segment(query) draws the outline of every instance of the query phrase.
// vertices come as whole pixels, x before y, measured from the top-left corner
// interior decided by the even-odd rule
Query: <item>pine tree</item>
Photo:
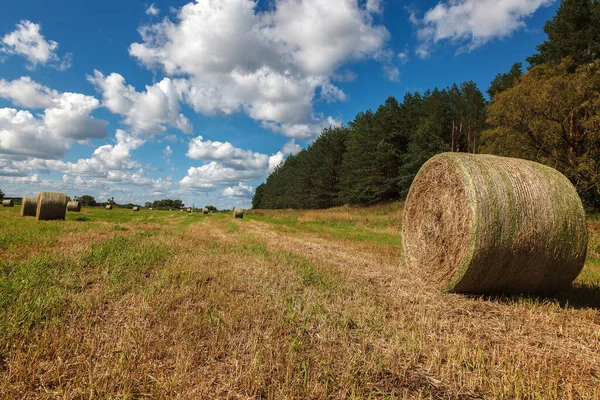
[[[544,30],[549,39],[537,46],[538,53],[526,58],[532,67],[545,63],[558,64],[564,57],[571,57],[573,61],[573,70],[579,65],[592,63],[600,57],[600,2],[596,0],[563,0],[554,17],[545,24]]]

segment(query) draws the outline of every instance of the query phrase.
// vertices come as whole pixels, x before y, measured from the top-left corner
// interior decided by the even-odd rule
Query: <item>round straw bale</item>
[[[137,206],[135,206],[131,209],[134,211],[139,212],[140,210],[141,209]]]
[[[206,207],[202,209],[202,213],[205,214],[209,214],[209,212],[208,207],[207,209]]]
[[[239,208],[234,208],[233,213],[233,217],[236,218],[243,218],[244,212],[244,210]]]
[[[441,153],[424,164],[413,181],[405,205],[402,230],[403,246],[402,264],[407,270],[448,291],[463,293],[492,293],[497,292],[532,293],[553,293],[567,287],[582,270],[587,251],[587,230],[584,209],[576,190],[567,178],[554,169],[531,161],[487,155],[476,155],[461,153]]]
[[[11,199],[6,199],[5,201],[4,199],[2,203],[3,207],[13,207],[14,205],[14,201]]]
[[[110,204],[109,204],[104,207],[108,210],[112,210],[113,208],[114,207]]]
[[[81,206],[80,202],[76,201],[68,201],[67,206],[67,211],[72,212],[80,212],[81,210]]]
[[[37,203],[36,218],[38,220],[63,220],[65,219],[67,204],[67,197],[64,193],[48,192],[39,192]]]
[[[25,196],[27,197],[23,197],[21,204],[21,216],[36,216],[37,207],[37,203],[38,197],[34,196]]]
[[[187,212],[190,213],[192,212],[192,209],[191,208],[187,208]]]

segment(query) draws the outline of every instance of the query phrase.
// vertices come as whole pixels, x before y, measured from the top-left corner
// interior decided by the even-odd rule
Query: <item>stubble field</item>
[[[447,399],[464,398],[589,399],[600,398],[600,219],[589,217],[590,242],[586,266],[571,289],[555,297],[472,297],[442,293],[400,269],[401,203],[364,209],[341,208],[322,211],[276,211],[247,213],[241,221],[228,214],[205,214],[162,211],[84,208],[81,213],[68,213],[67,221],[45,222],[19,217],[17,208],[0,208],[0,399],[217,398],[422,398]]]

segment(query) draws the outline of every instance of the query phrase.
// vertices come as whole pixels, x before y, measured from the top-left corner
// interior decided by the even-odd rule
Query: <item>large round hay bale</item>
[[[208,208],[203,208],[202,211],[203,214],[208,214],[209,212]]]
[[[68,201],[67,204],[67,211],[72,212],[80,212],[81,210],[81,206],[80,202],[76,201]]]
[[[140,211],[140,208],[138,206],[134,206],[132,209],[133,211],[138,212]]]
[[[192,211],[191,207],[190,209],[189,207],[187,210],[188,213],[191,213]]]
[[[113,206],[109,204],[104,207],[108,210],[112,210],[113,208]]]
[[[27,196],[22,198],[21,207],[21,216],[36,216],[37,209],[37,205],[38,197],[34,196]]]
[[[243,218],[244,213],[244,209],[234,208],[233,213],[233,217],[236,218]]]
[[[11,199],[5,199],[7,200],[3,200],[2,203],[3,207],[13,207],[14,205],[14,201]]]
[[[476,155],[460,153],[443,153],[434,157],[424,164],[413,181],[404,209],[402,234],[403,240],[403,265],[407,270],[448,291],[467,293],[513,292],[518,293],[553,293],[567,287],[582,270],[587,250],[587,230],[584,209],[576,190],[567,178],[552,168],[530,161],[486,155]]]
[[[67,197],[64,193],[46,192],[40,192],[38,196],[36,215],[37,220],[63,220],[65,219],[67,204]]]

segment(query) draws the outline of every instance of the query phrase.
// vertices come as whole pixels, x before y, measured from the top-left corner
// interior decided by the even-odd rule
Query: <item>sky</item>
[[[187,206],[250,207],[254,190],[278,164],[314,141],[324,128],[350,122],[358,112],[375,109],[391,95],[400,100],[407,93],[473,80],[484,93],[497,73],[507,72],[514,62],[524,62],[546,38],[542,26],[557,12],[558,0],[438,0],[415,1],[393,0],[157,0],[153,2],[104,0],[98,3],[78,0],[31,0],[0,4],[0,188],[9,198],[33,195],[40,191],[59,191],[71,196],[92,195],[100,202],[112,197],[119,203],[143,203],[164,198],[181,199]]]

